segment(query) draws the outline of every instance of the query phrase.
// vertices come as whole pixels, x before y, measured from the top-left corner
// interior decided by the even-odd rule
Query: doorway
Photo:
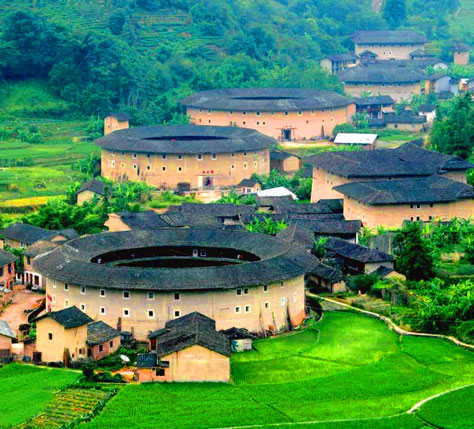
[[[291,140],[291,128],[289,129],[282,129],[282,139],[286,141]]]

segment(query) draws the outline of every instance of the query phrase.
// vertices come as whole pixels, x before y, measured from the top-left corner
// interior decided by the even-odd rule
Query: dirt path
[[[7,321],[12,329],[18,334],[18,329],[21,324],[27,323],[28,314],[24,313],[24,309],[31,309],[37,307],[37,300],[42,300],[44,296],[25,289],[19,289],[14,292],[13,302],[0,314],[0,319]]]

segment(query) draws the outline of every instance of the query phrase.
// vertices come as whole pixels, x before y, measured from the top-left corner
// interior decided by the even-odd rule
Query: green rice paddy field
[[[401,337],[391,331],[380,321],[350,313],[326,313],[322,321],[303,331],[276,338],[255,342],[255,351],[232,355],[232,370],[233,384],[157,384],[127,385],[107,405],[100,415],[85,425],[87,429],[109,427],[148,428],[217,428],[250,426],[270,428],[274,427],[317,428],[426,428],[424,420],[448,428],[474,427],[474,390],[462,390],[439,398],[424,405],[418,415],[405,414],[415,403],[438,393],[474,382],[474,353],[437,339],[408,337]]]

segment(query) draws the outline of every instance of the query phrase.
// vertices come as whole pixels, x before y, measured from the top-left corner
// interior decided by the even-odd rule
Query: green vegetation
[[[3,395],[3,399],[8,406],[8,409],[3,410],[0,425],[10,426],[19,424],[31,418],[37,414],[53,399],[54,393],[58,390],[63,388],[77,380],[80,374],[69,370],[45,368],[16,364],[11,364],[0,369],[0,377]]]
[[[363,427],[392,428],[399,427],[418,428],[424,425],[414,417],[406,415],[389,418],[382,418],[405,412],[418,401],[440,392],[473,382],[474,354],[438,339],[401,337],[390,331],[381,321],[350,313],[324,313],[323,320],[305,330],[255,342],[255,351],[232,355],[232,372],[233,384],[159,384],[127,385],[110,401],[101,414],[85,426],[91,428],[122,426],[132,428],[158,427],[169,428],[207,428],[263,424],[270,428],[272,423],[317,422],[328,420],[354,419],[354,421],[326,424],[304,424],[297,427],[316,428],[320,427],[349,428]]]

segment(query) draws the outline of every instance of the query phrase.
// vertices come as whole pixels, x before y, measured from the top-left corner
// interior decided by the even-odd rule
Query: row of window
[[[303,113],[303,111],[302,110],[298,110],[297,113],[300,117]],[[261,112],[260,111],[256,111],[255,114],[256,116],[260,116],[261,114]],[[289,115],[289,111],[285,111],[283,115],[287,116]],[[241,114],[245,116],[246,114],[247,116],[247,111],[242,111]],[[313,115],[315,114],[315,110],[310,110],[311,114]],[[228,113],[231,115],[235,114],[234,113],[234,111],[229,111]],[[208,114],[212,114],[212,110],[208,110],[207,112]],[[275,113],[273,110],[269,113],[272,115],[276,114]],[[320,111],[323,113],[326,111],[323,109]],[[333,112],[333,110],[331,107],[330,112]],[[199,109],[199,112],[202,112],[202,109]]]
[[[205,155],[201,153],[196,155],[198,160],[202,160],[204,156]],[[213,160],[217,160],[217,154],[212,152],[211,156]],[[183,155],[181,154],[177,154],[176,156],[178,160],[182,160],[183,159]],[[132,153],[132,159],[137,159],[138,155],[137,153]],[[161,154],[161,158],[164,160],[168,159],[167,158],[167,154]],[[147,159],[151,159],[152,155],[151,153],[146,153]],[[243,151],[243,156],[248,156],[249,152],[250,151]],[[112,156],[115,156],[116,152],[112,149],[110,152]],[[235,157],[235,152],[231,152],[231,157]],[[125,156],[125,152],[123,150],[120,155]],[[254,155],[258,155],[258,151],[253,151]]]
[[[113,168],[115,168],[115,164],[116,166],[115,160],[111,160],[109,165]],[[183,167],[178,165],[177,170],[179,172],[183,172]],[[168,170],[166,166],[162,166],[160,170],[164,172]],[[243,164],[243,168],[246,169],[248,168],[248,164],[249,163],[245,162]],[[132,167],[135,170],[139,169],[138,168],[137,164],[133,164]],[[152,169],[150,165],[147,165],[146,168],[147,171],[151,171],[151,169]],[[254,161],[254,167],[257,168],[258,166],[258,161]],[[121,168],[125,168],[125,163],[121,162]],[[231,164],[231,169],[235,169],[235,164]],[[263,160],[262,163],[264,163]]]
[[[419,203],[415,204],[410,204],[410,209],[415,209],[413,208],[420,209],[421,209],[422,205]],[[435,204],[431,203],[429,205],[430,208],[433,208]]]

